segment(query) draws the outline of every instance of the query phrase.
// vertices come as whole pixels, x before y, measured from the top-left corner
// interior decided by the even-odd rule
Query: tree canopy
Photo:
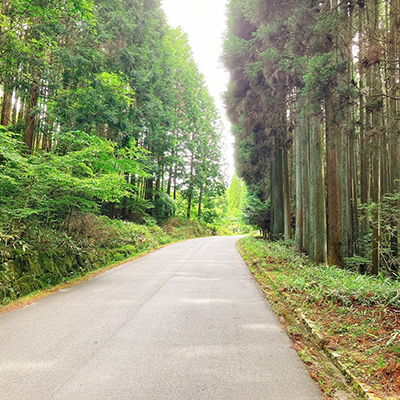
[[[102,212],[110,217],[137,220],[153,218],[161,222],[176,212],[178,203],[185,203],[188,219],[195,214],[201,218],[203,200],[223,190],[220,119],[203,77],[196,65],[185,33],[168,25],[158,0],[89,1],[85,0],[72,1],[4,0],[1,4],[0,37],[0,74],[1,106],[0,167],[2,183],[0,201],[2,208],[0,223],[7,230],[15,219],[39,218],[42,222],[59,221],[75,208]]]
[[[269,207],[270,221],[269,231],[272,238],[290,238],[294,220],[297,247],[316,261],[343,266],[349,257],[357,256],[362,261],[361,269],[370,264],[373,274],[383,269],[396,274],[398,270],[398,254],[399,104],[398,80],[400,55],[398,43],[399,21],[399,5],[397,0],[350,1],[346,2],[305,0],[297,1],[247,1],[231,0],[228,4],[228,29],[226,34],[223,59],[231,77],[225,100],[236,139],[235,159],[239,175],[244,178],[252,196]]]

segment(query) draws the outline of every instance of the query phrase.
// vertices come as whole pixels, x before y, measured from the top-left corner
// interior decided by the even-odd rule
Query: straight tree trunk
[[[151,200],[153,200],[154,188],[153,190],[154,183],[153,179],[147,179],[145,182],[145,200],[153,201]]]
[[[338,170],[340,185],[341,208],[342,224],[343,257],[347,257],[351,256],[351,238],[352,232],[350,206],[349,179],[349,170],[350,172],[348,156],[349,151],[348,144],[348,137],[350,133],[347,125],[340,137],[340,141],[337,147],[338,161]],[[346,123],[348,119],[346,115]]]
[[[271,162],[271,226],[272,240],[279,240],[284,234],[284,209],[283,186],[283,158],[281,141],[275,140],[274,153]]]
[[[340,143],[340,127],[337,121],[333,106],[337,101],[334,89],[329,97],[325,102],[326,118],[326,139],[327,189],[328,217],[328,264],[331,266],[335,265],[341,267],[343,266],[342,220],[341,213],[341,200],[340,185],[338,171],[338,153],[337,149]]]
[[[303,201],[302,199],[303,207],[303,247],[306,254],[309,254],[312,240],[310,236],[310,182],[309,178],[310,174],[310,140],[309,133],[310,135],[309,124],[309,117],[306,117],[305,121],[305,125],[302,138],[302,151],[301,155],[302,159],[302,169]]]
[[[303,185],[303,174],[302,153],[303,137],[305,134],[305,130],[306,126],[305,117],[301,114],[301,110],[298,111],[299,116],[298,123],[296,127],[295,134],[296,176],[296,224],[295,239],[297,251],[305,252],[303,237],[304,227],[304,213],[303,192],[305,189]]]
[[[190,169],[189,187],[188,194],[188,198],[187,215],[187,219],[189,220],[191,216],[191,212],[193,193],[194,188],[193,185],[194,163],[194,153],[191,154]]]
[[[388,47],[388,59],[389,63],[387,80],[388,84],[389,105],[388,116],[390,159],[390,193],[394,196],[399,190],[399,186],[398,182],[399,176],[399,118],[397,114],[399,109],[397,97],[398,92],[396,79],[398,66],[398,46],[397,42],[399,38],[398,32],[400,27],[399,0],[390,0],[390,33]],[[399,249],[398,248],[398,227],[395,212],[398,205],[396,201],[392,199],[390,210],[391,238],[390,237],[392,258],[391,267],[393,273],[397,273],[399,269],[398,262]]]
[[[370,223],[368,213],[366,209],[370,201],[370,141],[367,134],[370,124],[369,114],[367,111],[367,119],[365,114],[366,107],[364,93],[362,89],[364,89],[364,71],[360,62],[359,67],[360,86],[359,99],[360,129],[360,201],[361,205],[360,216],[359,253],[360,256],[366,257],[368,252],[367,239]],[[359,8],[359,13],[358,30],[360,33],[364,32],[364,9]],[[359,59],[363,60],[365,56],[364,51],[365,46],[363,36],[361,33],[359,36]]]
[[[26,124],[25,129],[24,142],[28,148],[29,152],[33,152],[34,141],[36,124],[36,113],[35,109],[38,103],[40,90],[40,71],[37,69],[35,69],[32,75],[32,83],[31,87],[29,103],[26,112]]]
[[[0,125],[7,126],[13,121],[11,121],[12,105],[12,97],[13,91],[11,87],[11,85],[4,85],[4,90],[2,102],[1,117]]]
[[[286,146],[282,149],[283,173],[283,188],[284,210],[284,240],[290,240],[292,235],[291,230],[291,222],[290,199],[290,186],[289,167],[288,150]]]
[[[318,263],[327,264],[327,259],[326,219],[325,193],[324,180],[324,174],[323,151],[324,147],[321,126],[321,122],[319,118],[315,116],[309,116],[310,158],[310,235],[312,239],[312,245],[309,252],[312,260]]]
[[[167,189],[166,193],[168,194],[169,197],[171,194],[172,181],[173,169],[173,164],[171,164],[170,167],[168,175]]]
[[[198,220],[202,219],[201,218],[202,212],[202,206],[203,192],[204,184],[201,184],[200,189],[199,196],[198,213]]]
[[[177,178],[178,164],[179,163],[175,162],[174,173],[174,184],[173,199],[176,200],[177,196]]]
[[[370,76],[369,95],[367,108],[370,114],[371,127],[370,132],[372,139],[372,200],[375,206],[372,213],[373,225],[372,263],[372,274],[379,274],[381,255],[381,163],[381,132],[382,94],[379,63],[375,63],[369,66],[368,71]],[[379,0],[371,0],[370,19],[368,29],[368,37],[370,46],[379,47]]]

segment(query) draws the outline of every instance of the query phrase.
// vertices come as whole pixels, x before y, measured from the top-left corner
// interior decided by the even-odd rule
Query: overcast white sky
[[[174,27],[181,26],[184,31],[188,33],[190,44],[192,48],[195,59],[200,71],[204,74],[210,94],[214,97],[217,106],[223,119],[224,127],[224,135],[226,162],[229,168],[229,179],[233,173],[233,157],[232,140],[229,123],[225,116],[225,112],[221,95],[226,89],[229,77],[219,61],[222,51],[223,34],[226,29],[226,15],[225,8],[227,0],[162,0],[162,6],[167,16],[170,25]]]

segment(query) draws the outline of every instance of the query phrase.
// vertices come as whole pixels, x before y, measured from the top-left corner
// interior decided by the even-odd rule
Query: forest
[[[2,0],[0,26],[0,286],[0,298],[9,299],[57,282],[80,270],[90,269],[130,255],[138,249],[189,236],[216,233],[216,228],[210,225],[225,206],[218,197],[225,192],[223,170],[220,117],[203,77],[194,60],[187,34],[180,29],[169,26],[159,0],[12,0]],[[160,227],[173,217],[177,217],[163,233]],[[118,254],[108,254],[105,249],[116,249]],[[98,249],[103,249],[107,254],[98,255]],[[172,233],[179,225],[182,229],[177,233]]]
[[[228,30],[225,38],[223,61],[231,76],[225,100],[235,137],[235,157],[238,173],[246,182],[249,192],[249,218],[272,240],[295,240],[296,248],[317,263],[356,268],[362,273],[398,275],[399,269],[399,119],[400,3],[396,0],[351,0],[343,2],[336,0],[302,0],[298,1],[254,0],[231,0],[228,4]]]
[[[195,198],[200,216],[204,197],[222,187],[219,115],[193,59],[186,34],[169,26],[158,1],[61,1],[2,1],[0,33],[2,101],[1,105],[2,177],[0,200],[6,216],[21,219],[34,214],[40,218],[50,210],[56,212],[50,218],[64,219],[69,211],[101,207],[103,213],[111,217],[121,216],[130,220],[146,208],[146,201],[153,202],[151,215],[158,221],[172,215],[178,191],[184,197],[190,218]],[[18,153],[27,164],[11,162],[18,156],[12,152],[18,142],[22,146]],[[41,174],[40,190],[44,190],[45,196],[36,192],[35,178]],[[51,177],[45,166],[54,170],[59,168],[61,177]],[[59,179],[57,187],[47,180]],[[88,160],[84,166],[79,160]]]

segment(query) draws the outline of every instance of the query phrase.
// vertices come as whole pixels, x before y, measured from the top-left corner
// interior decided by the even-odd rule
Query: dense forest
[[[169,27],[159,0],[11,0],[1,0],[0,9],[0,303],[58,283],[163,244],[190,237],[216,234],[215,219],[227,209],[221,147],[221,123],[214,101],[194,60],[187,36],[181,29]]]
[[[225,40],[223,60],[232,78],[224,99],[233,125],[236,143],[236,164],[239,173],[247,183],[253,220],[273,239],[290,239],[295,225],[295,241],[298,249],[305,252],[315,261],[340,266],[357,264],[362,272],[370,268],[375,275],[384,270],[397,275],[399,262],[398,236],[399,210],[399,71],[400,48],[399,44],[400,12],[398,0],[319,1],[231,0],[228,5],[228,29]]]
[[[0,133],[0,226],[4,233],[10,233],[16,224],[21,228],[30,224],[62,224],[75,211],[100,212],[110,217],[143,222],[148,216],[160,223],[175,213],[178,204],[184,206],[187,218],[202,216],[203,205],[223,188],[221,168],[220,121],[214,102],[194,61],[186,33],[169,27],[158,0],[94,1],[79,1],[3,0],[1,4],[0,41],[1,128]]]

